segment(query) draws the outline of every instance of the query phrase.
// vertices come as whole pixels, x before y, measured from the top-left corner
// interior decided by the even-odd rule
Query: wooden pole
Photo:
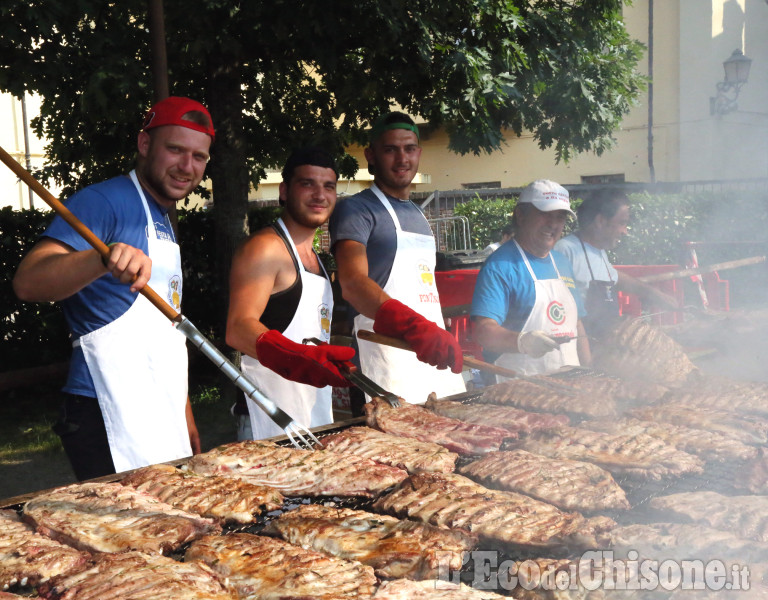
[[[671,280],[718,271],[726,270],[744,266],[758,264],[766,261],[766,256],[757,256],[714,264],[709,266],[692,268],[636,278],[643,283],[651,283]]]

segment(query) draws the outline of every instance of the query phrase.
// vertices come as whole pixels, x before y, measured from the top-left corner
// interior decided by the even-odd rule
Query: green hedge
[[[768,193],[733,192],[665,195],[635,194],[631,196],[633,217],[629,233],[610,258],[617,264],[683,264],[683,243],[689,241],[706,241],[712,243],[698,250],[700,265],[768,253]],[[69,356],[69,344],[62,315],[56,305],[19,302],[13,294],[10,281],[21,258],[33,244],[51,218],[50,214],[34,210],[18,211],[0,209],[0,301],[2,308],[3,371],[58,362]],[[184,312],[205,334],[221,339],[224,333],[215,331],[211,301],[218,292],[213,270],[215,251],[213,227],[213,210],[197,211],[180,210],[178,216],[184,271]],[[498,239],[500,231],[514,207],[515,199],[487,201],[477,198],[456,207],[455,213],[469,218],[474,248],[481,248]],[[721,277],[730,281],[732,303],[765,297],[768,276],[765,264],[722,272]],[[275,220],[279,212],[279,207],[252,210],[248,216],[252,232]],[[322,256],[327,265],[333,266],[329,256]],[[572,203],[578,207],[579,198]]]
[[[12,290],[11,281],[21,259],[34,244],[42,231],[46,228],[52,217],[50,213],[35,210],[15,211],[8,207],[0,209],[0,303],[2,318],[0,322],[0,337],[3,349],[3,358],[0,371],[7,371],[66,360],[70,352],[67,329],[59,307],[49,303],[25,303],[18,300]]]

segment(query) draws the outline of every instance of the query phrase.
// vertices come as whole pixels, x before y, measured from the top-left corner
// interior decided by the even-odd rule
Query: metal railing
[[[454,216],[452,217],[443,217],[428,219],[431,228],[436,241],[437,251],[443,251],[466,250],[471,249],[471,244],[470,227],[468,218],[463,216]]]

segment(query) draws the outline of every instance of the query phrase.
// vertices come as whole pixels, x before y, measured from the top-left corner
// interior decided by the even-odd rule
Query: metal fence
[[[445,251],[462,250],[471,248],[470,224],[468,218],[463,216],[454,216],[452,217],[441,217],[428,220],[436,241],[437,251]]]

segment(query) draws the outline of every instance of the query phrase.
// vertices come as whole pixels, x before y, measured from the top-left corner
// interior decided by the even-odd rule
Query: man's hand
[[[547,353],[557,348],[558,344],[555,340],[544,332],[539,330],[535,330],[520,333],[518,337],[518,352],[528,355],[534,358],[541,358]]]
[[[320,388],[330,385],[336,387],[349,387],[350,383],[342,374],[335,362],[348,361],[356,354],[353,348],[343,346],[327,345],[318,346],[299,344],[290,340],[275,330],[269,330],[258,337],[255,345],[256,355],[259,361],[265,366],[287,379]]]
[[[451,334],[397,300],[389,299],[380,306],[377,312],[373,327],[374,332],[407,341],[416,353],[418,360],[435,366],[439,369],[451,368],[454,373],[461,373],[463,364],[463,354],[460,346]]]
[[[103,262],[108,271],[117,279],[126,284],[132,284],[130,290],[134,292],[140,291],[151,278],[151,259],[141,250],[123,243],[117,243],[110,246],[110,254]]]

